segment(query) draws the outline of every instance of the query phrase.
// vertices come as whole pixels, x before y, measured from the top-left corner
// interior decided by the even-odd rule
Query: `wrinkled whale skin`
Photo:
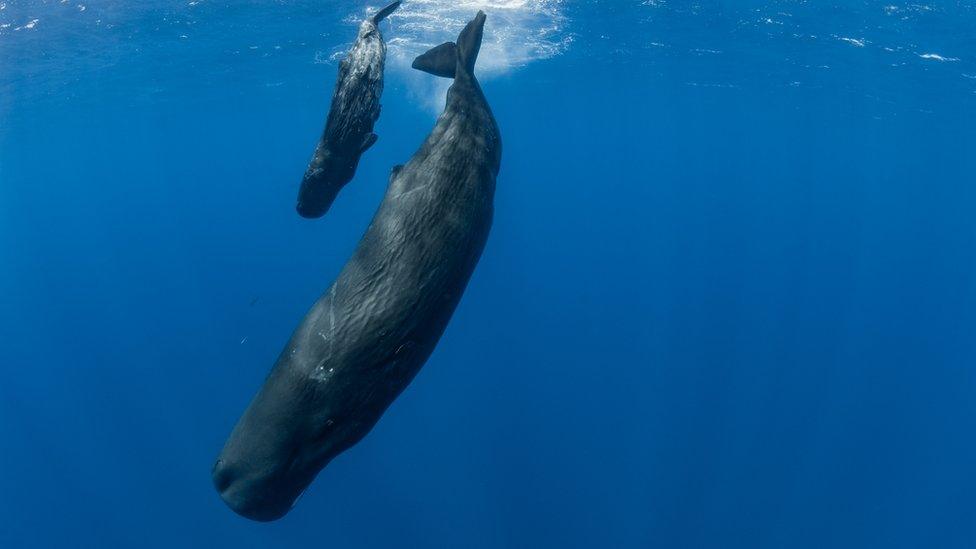
[[[317,301],[295,331],[264,384],[235,427],[215,465],[212,479],[225,502],[240,515],[257,520],[274,520],[284,515],[323,467],[366,435],[425,363],[446,328],[484,248],[492,222],[495,182],[500,163],[501,141],[496,122],[473,71],[485,18],[481,12],[458,37],[457,68],[444,110],[429,136],[407,164],[393,169],[385,196],[353,255],[330,288]]]
[[[325,128],[317,145],[302,180],[298,195],[296,210],[303,218],[318,218],[326,213],[343,187],[353,179],[361,157],[378,139],[373,129],[381,110],[380,100],[383,92],[386,49],[378,24],[400,5],[397,1],[360,23],[357,39],[340,65]]]

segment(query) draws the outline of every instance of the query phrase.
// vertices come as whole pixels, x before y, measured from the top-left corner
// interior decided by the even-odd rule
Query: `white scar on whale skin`
[[[328,344],[328,353],[325,359],[321,360],[309,375],[310,378],[320,382],[326,382],[335,374],[335,370],[332,366],[326,370],[325,364],[335,356],[336,326],[335,306],[336,292],[336,287],[334,284],[329,291],[331,299],[329,309],[329,334],[327,335],[322,331],[318,331],[317,335]]]
[[[336,285],[334,283],[330,291],[331,297],[329,315],[330,325],[329,348],[329,355],[330,357],[334,355],[336,321],[335,316]]]
[[[412,94],[434,112],[438,112],[443,108],[447,90],[452,82],[448,79],[433,78],[410,68],[414,59],[434,46],[455,39],[457,31],[479,10],[485,11],[491,22],[491,33],[485,33],[477,64],[479,79],[483,81],[507,73],[536,61],[550,58],[565,52],[572,40],[572,35],[566,31],[565,0],[410,0],[404,2],[399,9],[388,17],[387,46],[387,67],[393,69],[405,79]],[[362,12],[349,16],[349,21],[362,19]]]

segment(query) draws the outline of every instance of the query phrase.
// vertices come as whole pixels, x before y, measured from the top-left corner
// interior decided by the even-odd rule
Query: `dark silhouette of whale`
[[[301,182],[296,209],[301,217],[316,218],[324,215],[331,206],[340,191],[353,177],[362,154],[376,142],[377,136],[372,129],[380,114],[386,48],[377,25],[400,5],[400,1],[396,1],[361,23],[356,41],[341,63],[325,128]]]
[[[253,520],[269,521],[282,517],[325,465],[365,436],[425,363],[448,324],[484,248],[492,221],[495,183],[500,164],[501,142],[497,125],[473,71],[481,43],[485,15],[480,12],[461,32],[456,43],[439,46],[416,60],[415,67],[435,74],[454,76],[444,111],[424,143],[407,164],[393,169],[383,201],[353,255],[329,290],[317,301],[295,331],[264,384],[236,425],[213,468],[213,481],[223,500],[236,512]]]

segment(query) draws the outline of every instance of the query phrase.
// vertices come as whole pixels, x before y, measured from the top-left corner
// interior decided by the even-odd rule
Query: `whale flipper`
[[[361,153],[366,151],[373,145],[375,144],[378,138],[377,134],[371,132],[364,137],[360,150]]]

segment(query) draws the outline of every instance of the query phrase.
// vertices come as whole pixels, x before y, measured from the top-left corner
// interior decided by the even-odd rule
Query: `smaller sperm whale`
[[[328,211],[340,191],[353,177],[362,154],[376,142],[377,136],[372,130],[380,113],[386,48],[377,24],[397,9],[401,2],[397,0],[361,23],[355,43],[341,63],[325,128],[301,182],[296,209],[300,216],[307,218],[319,218]]]
[[[394,168],[385,196],[356,250],[330,288],[317,301],[293,333],[267,379],[234,428],[212,470],[213,483],[227,505],[242,516],[261,521],[275,520],[286,514],[318,473],[333,459],[363,438],[418,372],[433,351],[458,304],[484,248],[492,222],[495,185],[501,158],[501,138],[494,116],[473,72],[481,44],[485,15],[481,11],[461,32],[456,43],[446,43],[417,58],[415,68],[454,79],[444,110],[422,146],[405,165]]]

